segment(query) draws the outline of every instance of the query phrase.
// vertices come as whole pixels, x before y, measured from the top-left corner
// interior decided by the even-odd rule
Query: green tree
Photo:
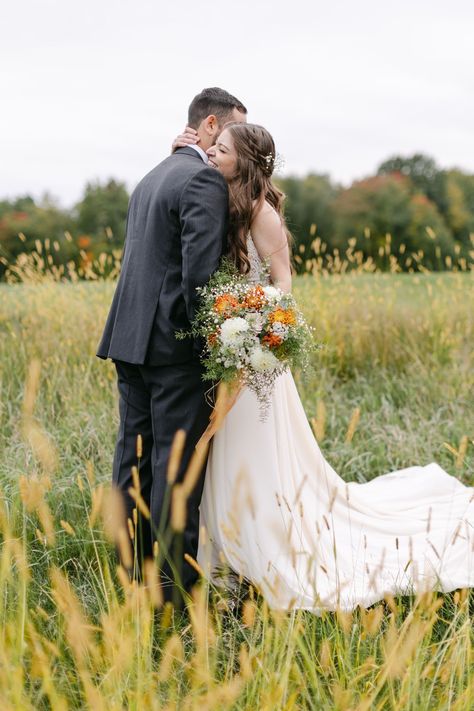
[[[129,197],[125,184],[116,180],[110,179],[102,185],[99,181],[87,183],[83,198],[75,207],[75,213],[77,217],[77,228],[81,234],[93,237],[94,252],[103,247],[110,250],[110,245],[118,246],[122,244],[124,239],[125,226]]]
[[[20,197],[10,201],[0,201],[0,256],[4,260],[11,262],[21,253],[35,251],[38,241],[44,243],[48,241],[51,258],[57,264],[72,259],[77,251],[70,236],[66,237],[66,233],[74,230],[75,224],[73,219],[69,212],[60,208],[50,196],[46,195],[37,204],[31,196]],[[5,265],[2,263],[1,274],[3,274]]]
[[[470,175],[454,169],[446,172],[447,195],[448,205],[446,219],[454,237],[462,246],[464,255],[467,256],[467,252],[472,246],[471,240],[474,233],[474,175]]]
[[[291,177],[281,178],[276,181],[287,197],[285,205],[285,214],[288,226],[295,238],[296,246],[303,245],[308,248],[314,238],[312,225],[316,226],[317,233],[325,242],[330,242],[334,226],[333,203],[338,191],[337,187],[331,182],[329,176],[312,173],[303,178]]]
[[[400,174],[409,178],[416,191],[424,194],[433,202],[437,205],[438,209],[443,216],[447,214],[448,202],[446,192],[446,177],[445,172],[439,169],[434,159],[424,154],[418,153],[408,157],[394,156],[383,162],[378,168],[377,175],[381,175]]]
[[[435,204],[421,192],[416,191],[410,178],[404,176],[399,172],[376,176],[365,180],[356,182],[349,188],[340,192],[334,203],[334,209],[336,214],[334,243],[342,253],[347,248],[349,239],[356,237],[356,249],[361,250],[366,257],[371,256],[378,265],[383,267],[388,265],[386,250],[388,245],[393,254],[406,253],[411,260],[410,254],[423,250],[425,257],[424,263],[431,268],[437,268],[441,266],[435,246],[439,246],[443,254],[452,254],[454,247],[452,236]]]
[[[0,200],[0,219],[6,214],[13,212],[22,212],[26,213],[32,210],[35,206],[35,202],[33,198],[28,195],[18,197],[11,201],[9,200]]]
[[[455,244],[451,232],[447,226],[435,203],[422,193],[414,193],[410,199],[410,219],[406,227],[404,236],[407,249],[415,253],[421,250],[423,254],[423,265],[433,269],[443,269],[444,267],[441,257],[449,256],[453,257]]]

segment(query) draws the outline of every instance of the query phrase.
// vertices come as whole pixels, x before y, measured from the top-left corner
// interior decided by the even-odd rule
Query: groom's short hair
[[[204,118],[212,114],[217,117],[219,124],[224,123],[232,113],[233,109],[235,108],[242,113],[247,114],[247,109],[238,99],[224,90],[216,87],[203,89],[199,94],[195,96],[190,105],[188,111],[188,125],[196,129]]]

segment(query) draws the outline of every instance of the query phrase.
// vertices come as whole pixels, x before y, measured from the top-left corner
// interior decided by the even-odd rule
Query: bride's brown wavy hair
[[[224,128],[230,132],[237,155],[237,161],[235,175],[228,183],[229,193],[229,217],[228,256],[242,273],[247,273],[250,267],[247,246],[247,237],[252,222],[266,200],[279,214],[289,245],[293,240],[286,226],[283,211],[284,194],[273,182],[271,178],[275,165],[275,144],[271,135],[263,126],[247,123],[228,123]]]

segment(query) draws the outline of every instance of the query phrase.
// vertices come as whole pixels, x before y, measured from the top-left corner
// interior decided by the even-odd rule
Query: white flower
[[[220,329],[220,339],[223,344],[229,346],[236,345],[240,343],[244,334],[248,331],[249,325],[246,320],[240,317],[236,317],[225,320]]]
[[[250,313],[245,317],[250,326],[253,331],[257,334],[261,332],[263,325],[263,319],[262,314],[257,312],[253,312],[255,313]]]
[[[282,293],[280,289],[277,288],[270,285],[266,285],[268,286],[263,287],[263,290],[266,298],[270,301],[276,301],[280,298]]]
[[[259,347],[255,347],[250,354],[250,363],[254,370],[259,372],[270,371],[275,369],[279,364],[278,359],[268,350],[264,350]]]

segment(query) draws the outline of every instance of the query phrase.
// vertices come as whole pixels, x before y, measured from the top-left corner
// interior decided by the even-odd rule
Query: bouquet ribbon
[[[211,439],[220,428],[226,416],[232,408],[236,401],[243,387],[243,383],[239,378],[231,381],[220,381],[217,386],[217,392],[215,404],[210,415],[209,424],[196,445],[196,450],[200,450],[204,447],[207,447]]]

